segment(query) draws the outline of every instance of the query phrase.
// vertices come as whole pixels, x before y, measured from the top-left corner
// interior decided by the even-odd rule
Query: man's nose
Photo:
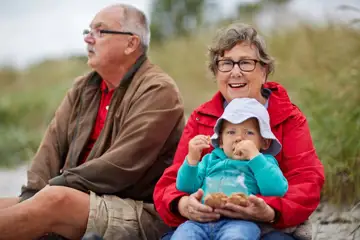
[[[85,43],[90,44],[94,44],[95,42],[94,36],[93,38],[91,35],[92,34],[88,34],[84,36],[84,39]]]

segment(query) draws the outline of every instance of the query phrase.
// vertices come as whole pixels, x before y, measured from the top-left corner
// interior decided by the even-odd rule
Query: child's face
[[[220,142],[220,146],[228,157],[233,159],[237,159],[233,152],[234,147],[237,142],[244,140],[249,140],[253,142],[259,151],[263,146],[265,141],[261,136],[257,119],[251,118],[239,124],[233,124],[225,120],[223,123],[221,137]]]

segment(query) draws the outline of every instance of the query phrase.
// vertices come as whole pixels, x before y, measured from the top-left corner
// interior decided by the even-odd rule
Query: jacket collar
[[[222,114],[224,110],[224,99],[221,93],[218,91],[213,97],[210,101],[206,102],[203,104],[196,110],[199,114],[208,115],[212,117],[219,118]]]
[[[294,106],[290,101],[289,97],[284,87],[277,83],[273,82],[267,82],[263,87],[271,90],[271,94],[269,100],[268,111],[270,116],[271,122],[270,121],[271,128],[281,123],[289,117],[292,113]],[[203,104],[196,110],[199,114],[203,115],[207,115],[215,118],[219,118],[223,113],[224,109],[223,102],[224,104],[224,99],[221,93],[217,92],[210,101]]]
[[[126,87],[130,84],[133,77],[137,72],[143,64],[147,59],[147,55],[145,53],[138,58],[134,64],[125,75],[121,81],[120,84],[118,88],[122,88]],[[88,83],[91,85],[101,86],[102,80],[101,76],[95,71],[94,71],[90,73],[88,77],[89,81]]]
[[[277,125],[281,123],[287,119],[292,115],[295,108],[295,107],[291,102],[286,90],[283,86],[277,83],[273,82],[267,82],[264,87],[270,89],[272,92],[269,99],[268,111],[270,116],[270,123],[272,127]]]
[[[224,149],[218,148],[216,148],[211,152],[216,155],[219,159],[224,160],[228,158],[223,150]]]

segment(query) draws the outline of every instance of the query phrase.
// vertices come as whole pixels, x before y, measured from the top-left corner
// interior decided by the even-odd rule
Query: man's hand
[[[203,192],[200,188],[198,191],[194,193],[189,196],[184,196],[179,200],[178,207],[179,213],[184,217],[189,219],[190,220],[201,222],[209,222],[218,220],[220,218],[220,214],[213,211],[213,208],[210,207],[201,203],[200,201],[201,201],[203,194]]]
[[[234,145],[233,150],[234,154],[237,158],[242,159],[250,160],[257,156],[259,153],[259,151],[253,141],[249,140],[243,140],[235,144]]]
[[[187,160],[190,165],[196,165],[200,160],[203,150],[210,147],[210,140],[209,136],[203,135],[197,135],[189,141],[189,151],[187,156]]]
[[[264,200],[253,195],[250,195],[248,198],[249,206],[245,207],[228,203],[221,209],[215,209],[215,212],[227,217],[232,218],[239,219],[256,221],[265,222],[271,222],[275,217],[275,213],[274,209],[269,206]]]

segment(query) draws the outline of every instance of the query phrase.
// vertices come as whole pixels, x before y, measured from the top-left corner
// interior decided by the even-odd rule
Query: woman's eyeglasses
[[[238,61],[234,61],[230,59],[225,59],[223,60],[219,60],[215,63],[217,64],[217,69],[222,72],[229,72],[233,69],[235,65],[238,65],[239,69],[245,72],[250,72],[254,70],[256,66],[257,62],[259,62],[259,60],[251,59],[243,59]]]

